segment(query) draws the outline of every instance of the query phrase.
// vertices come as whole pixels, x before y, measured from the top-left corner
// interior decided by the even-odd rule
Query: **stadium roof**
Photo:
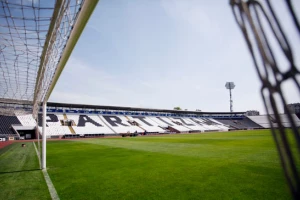
[[[33,108],[33,114],[37,113],[40,102],[47,101],[68,59],[90,16],[99,0],[92,1],[86,0],[62,0],[56,1],[52,0],[46,1],[37,0],[33,1],[24,1],[20,0],[12,1],[6,1],[0,0],[0,102],[32,102]]]
[[[239,114],[244,114],[247,112],[209,112],[189,111],[177,110],[161,109],[143,108],[131,107],[111,106],[95,105],[75,104],[62,103],[48,102],[47,105],[49,107],[55,107],[72,108],[79,109],[77,108],[88,109],[93,109],[112,110],[132,111],[137,111],[156,112],[172,113],[183,114],[224,114],[228,115],[228,114],[232,115]]]

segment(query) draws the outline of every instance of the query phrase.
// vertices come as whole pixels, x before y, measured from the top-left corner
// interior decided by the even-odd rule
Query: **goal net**
[[[300,28],[297,16],[291,0],[274,1],[266,0],[231,0],[230,2],[235,19],[243,35],[254,63],[257,74],[261,82],[261,95],[263,99],[267,114],[274,114],[278,127],[276,129],[270,121],[272,131],[288,183],[294,198],[300,200],[300,190],[299,167],[297,168],[300,162],[300,132],[287,106],[287,95],[285,89],[293,90],[293,94],[300,96],[300,72],[296,62],[296,58],[300,52],[295,51],[296,48],[292,48],[292,43],[299,43]],[[292,137],[296,142],[297,150],[293,151],[291,147],[293,142],[289,138],[290,135],[284,127],[279,112],[283,107],[288,117],[289,122],[292,128]],[[288,34],[293,30],[299,38],[292,40]],[[284,19],[290,21],[285,21],[281,20],[285,8],[289,15]],[[283,7],[279,10],[275,10],[275,4],[282,3]],[[289,22],[294,30],[288,29],[283,24]],[[287,89],[286,84],[289,84]]]
[[[99,0],[18,0],[10,1],[0,0],[0,115],[12,116],[17,115],[25,115],[32,114],[33,118],[38,122],[38,114],[41,104],[47,101],[67,61],[87,22]],[[37,134],[39,135],[38,123],[36,123]]]
[[[52,0],[46,1],[37,0],[31,1],[19,1],[0,1],[0,72],[1,76],[0,83],[0,101],[2,105],[0,109],[0,114],[10,115],[14,115],[15,107],[10,105],[5,108],[4,103],[8,104],[12,102],[15,106],[20,101],[22,106],[25,101],[28,105],[32,105],[32,114],[36,117],[41,102],[48,98],[57,80],[57,76],[59,76],[75,44],[71,45],[68,43],[76,43],[84,26],[80,27],[77,31],[77,37],[71,37],[79,15],[83,10],[85,4],[97,4],[97,1],[81,0],[64,0],[56,1]],[[88,19],[91,13],[85,13]],[[19,105],[19,110],[23,107]]]

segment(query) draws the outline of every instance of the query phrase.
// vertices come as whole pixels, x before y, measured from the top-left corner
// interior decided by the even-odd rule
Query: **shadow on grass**
[[[33,171],[37,171],[42,169],[31,169],[29,170],[24,170],[16,171],[4,172],[0,172],[0,174],[4,174],[15,173],[26,172]]]

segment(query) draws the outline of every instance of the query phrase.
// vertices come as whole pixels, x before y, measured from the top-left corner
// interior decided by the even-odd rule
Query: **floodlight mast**
[[[233,105],[232,94],[231,90],[235,88],[235,86],[234,82],[226,82],[225,86],[227,90],[228,89],[229,89],[230,99],[230,112],[233,112]]]

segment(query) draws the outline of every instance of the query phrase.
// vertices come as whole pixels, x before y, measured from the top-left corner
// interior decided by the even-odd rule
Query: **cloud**
[[[177,21],[177,23],[183,23],[187,24],[189,28],[193,29],[199,33],[206,35],[214,34],[215,33],[219,33],[219,28],[218,23],[214,20],[212,16],[213,13],[209,13],[214,9],[211,9],[211,6],[206,3],[202,1],[196,0],[198,1],[192,0],[161,0],[161,5],[162,7],[165,11],[167,15]]]
[[[198,108],[204,111],[229,111],[228,91],[224,87],[225,81],[234,81],[237,86],[233,91],[234,105],[234,111],[243,111],[250,109],[264,110],[259,91],[260,84],[244,39],[235,21],[227,1],[180,0],[142,1],[135,0],[130,3],[120,3],[116,7],[112,1],[108,1],[97,8],[93,15],[92,25],[88,25],[88,30],[79,41],[81,49],[76,49],[61,77],[50,100],[91,104],[106,105],[135,106],[158,108],[171,108],[178,106],[192,110]]]
[[[79,59],[72,57],[68,63],[62,74],[54,91],[50,98],[50,101],[68,101],[71,103],[82,103],[105,104],[114,104],[114,101],[111,101],[111,97],[115,98],[114,94],[130,94],[131,92],[123,86],[118,77],[108,73],[101,70],[100,66],[93,66],[86,63]]]

